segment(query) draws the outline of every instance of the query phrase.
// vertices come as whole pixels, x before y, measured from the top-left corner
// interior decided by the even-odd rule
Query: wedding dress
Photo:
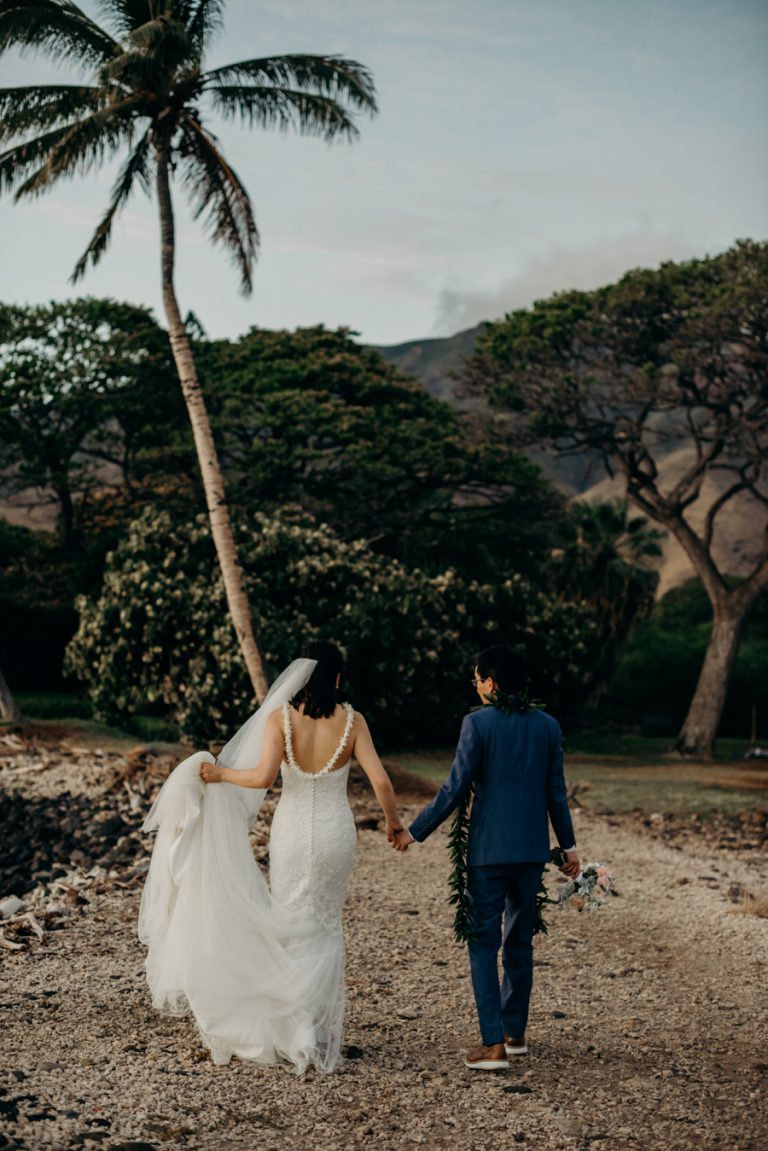
[[[328,1072],[339,1066],[345,1002],[345,951],[341,915],[356,848],[356,829],[346,794],[350,760],[338,767],[346,752],[355,712],[348,703],[345,729],[335,753],[321,771],[309,774],[295,761],[289,700],[308,680],[316,661],[299,659],[279,677],[263,704],[222,750],[219,761],[240,771],[258,765],[268,714],[280,707],[285,741],[281,796],[274,814],[270,837],[270,886],[255,860],[247,834],[267,792],[226,783],[203,784],[199,765],[214,758],[207,752],[197,752],[174,768],[151,809],[142,829],[157,832],[139,915],[139,937],[148,947],[145,971],[156,1009],[178,1016],[191,1012],[215,1063],[226,1064],[232,1056],[265,1064],[287,1062],[299,1074],[311,1065]]]

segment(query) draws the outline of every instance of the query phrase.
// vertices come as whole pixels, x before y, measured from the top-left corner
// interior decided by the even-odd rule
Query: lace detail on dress
[[[282,792],[273,817],[270,838],[270,882],[273,898],[286,909],[305,914],[314,927],[308,937],[287,944],[293,961],[312,975],[316,1007],[312,1020],[319,1066],[334,1066],[339,1058],[345,1003],[344,980],[345,954],[342,913],[356,849],[357,831],[347,795],[350,764],[336,767],[348,744],[354,713],[349,704],[343,704],[348,714],[345,730],[333,756],[320,772],[307,772],[298,767],[293,750],[289,705],[284,706],[285,759],[282,765]]]
[[[345,727],[340,741],[333,755],[320,771],[314,772],[308,772],[303,770],[296,761],[293,746],[293,735],[290,717],[290,704],[287,700],[283,706],[283,727],[285,743],[285,761],[293,770],[305,777],[318,778],[331,773],[336,767],[347,745],[354,720],[354,709],[347,701],[342,704],[347,716]]]

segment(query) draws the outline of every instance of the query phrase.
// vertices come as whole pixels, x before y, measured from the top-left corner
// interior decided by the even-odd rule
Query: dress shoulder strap
[[[290,702],[286,700],[282,707],[283,721],[283,733],[286,745],[287,747],[292,741],[292,731],[290,719]]]

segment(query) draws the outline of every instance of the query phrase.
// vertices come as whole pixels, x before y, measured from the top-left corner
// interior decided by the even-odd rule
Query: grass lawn
[[[23,699],[17,695],[22,711],[22,726],[29,732],[54,741],[65,738],[70,743],[83,748],[100,748],[106,751],[123,753],[140,744],[148,744],[158,752],[167,752],[182,755],[188,755],[190,750],[179,742],[176,729],[165,721],[154,717],[136,717],[131,721],[130,729],[126,730],[75,715],[68,715],[39,717],[24,708]],[[0,733],[14,725],[0,721]]]
[[[169,744],[177,744],[179,736],[177,727],[162,717],[134,715],[124,729],[102,724],[91,718],[91,704],[86,698],[72,694],[58,693],[29,693],[17,692],[14,697],[21,711],[23,720],[31,722],[36,726],[55,728],[63,725],[81,734],[83,746],[107,746],[105,740],[119,743],[128,742],[133,747],[138,741]]]
[[[745,760],[746,741],[722,740],[718,745],[718,760],[714,763],[683,762],[669,754],[670,738],[595,734],[580,734],[566,743],[566,776],[568,783],[586,787],[579,797],[580,802],[599,811],[621,812],[639,808],[651,813],[657,811],[685,815],[697,813],[705,817],[718,812],[730,814],[768,805],[768,761]],[[101,747],[107,750],[124,751],[142,741],[183,758],[190,750],[179,743],[177,730],[161,718],[135,716],[127,730],[104,725],[86,717],[90,705],[72,696],[38,696],[20,694],[16,695],[24,717],[32,727],[57,739],[64,736],[82,747]],[[452,761],[453,747],[386,753],[386,760],[409,772],[439,782],[445,779]]]
[[[566,754],[566,778],[569,785],[582,784],[588,789],[579,795],[580,802],[599,811],[620,812],[640,808],[650,813],[658,811],[682,816],[697,813],[705,817],[719,812],[733,814],[760,806],[768,806],[768,761],[725,760],[712,763],[684,762],[664,754],[669,745],[669,740],[631,738],[632,755],[621,742],[610,755],[574,751]],[[386,757],[403,769],[437,781],[445,779],[451,764],[453,749],[446,748],[391,754]],[[747,745],[740,743],[738,748],[742,755]]]

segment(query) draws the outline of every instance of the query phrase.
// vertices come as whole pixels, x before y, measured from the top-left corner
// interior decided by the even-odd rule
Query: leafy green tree
[[[501,450],[474,439],[455,410],[429,396],[420,385],[384,362],[379,353],[355,342],[346,328],[331,331],[321,326],[288,332],[253,329],[238,340],[196,343],[196,357],[233,502],[246,510],[299,502],[320,519],[327,519],[343,538],[365,538],[376,550],[437,571],[449,565],[500,577],[537,567],[564,513],[562,501],[523,454]]]
[[[0,476],[6,492],[40,489],[40,502],[56,503],[60,538],[66,554],[83,550],[83,531],[92,499],[106,489],[126,488],[131,494],[142,471],[141,454],[160,444],[164,428],[182,406],[177,391],[168,387],[174,375],[166,336],[146,309],[109,300],[84,299],[35,307],[0,307]]]
[[[562,502],[523,457],[495,459],[494,451],[474,441],[457,415],[351,338],[347,330],[329,331],[320,327],[292,333],[253,331],[236,342],[195,339],[195,349],[229,492],[245,520],[256,510],[273,511],[289,498],[334,527],[342,541],[365,538],[375,551],[434,573],[453,567],[470,578],[503,582],[517,571],[541,577],[542,556],[547,556],[562,518]],[[28,532],[24,538],[35,569],[47,574],[41,583],[33,579],[8,539],[4,554],[10,566],[0,579],[0,632],[8,636],[8,681],[60,689],[60,657],[77,624],[70,600],[78,593],[90,594],[100,581],[105,553],[115,546],[143,504],[166,508],[182,522],[205,506],[195,467],[194,447],[179,390],[168,386],[173,370],[164,333],[145,310],[108,301],[84,300],[38,308],[0,310],[7,337],[0,345],[0,377],[7,385],[0,399],[0,424],[7,448],[1,476],[23,488],[33,483],[70,492],[74,523],[61,542]],[[33,636],[40,663],[40,683],[31,682],[23,656],[23,634]],[[24,588],[36,589],[29,603]]]
[[[628,498],[637,508],[678,539],[705,588],[712,607],[712,633],[693,698],[676,743],[681,753],[711,756],[744,623],[752,607],[768,585],[768,491],[765,484],[768,453],[768,244],[743,242],[721,256],[630,273],[617,284],[592,292],[567,292],[510,315],[487,328],[467,372],[469,383],[486,388],[494,403],[518,414],[529,441],[548,440],[558,451],[590,453],[602,459],[609,474],[622,476]],[[754,564],[744,579],[730,580],[712,554],[718,523],[736,497],[749,502],[754,529]],[[670,478],[664,467],[664,459],[677,452],[677,470]],[[699,525],[690,515],[701,500]]]
[[[190,197],[196,217],[203,217],[214,241],[223,245],[238,268],[243,292],[249,292],[259,237],[249,196],[207,123],[207,109],[251,126],[297,130],[329,140],[355,138],[354,113],[376,111],[372,78],[364,66],[338,56],[282,55],[249,59],[206,71],[203,62],[222,20],[223,0],[99,0],[110,27],[97,24],[71,0],[0,0],[0,52],[10,47],[47,52],[50,57],[91,71],[92,83],[34,86],[0,89],[0,140],[16,141],[0,155],[0,190],[16,189],[16,199],[50,190],[58,180],[87,172],[128,149],[108,206],[74,272],[76,280],[106,252],[115,220],[137,185],[156,192],[160,218],[162,291],[172,351],[190,419],[229,610],[255,692],[262,699],[268,685],[235,550],[223,478],[188,335],[174,287],[175,223],[171,184],[174,174]]]

